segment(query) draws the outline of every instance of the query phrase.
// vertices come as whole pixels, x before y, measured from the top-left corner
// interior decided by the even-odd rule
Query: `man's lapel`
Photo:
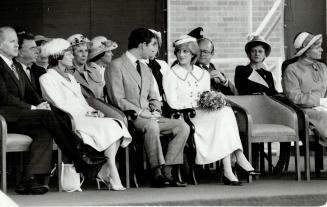
[[[123,64],[125,68],[128,72],[134,81],[138,84],[139,88],[141,88],[142,84],[141,76],[139,74],[132,63],[127,57],[125,54],[122,56],[123,60]],[[142,66],[141,68],[141,75],[142,73]],[[141,65],[143,64],[141,63],[140,63]]]
[[[18,79],[16,77],[13,71],[12,70],[2,58],[0,56],[1,63],[4,67],[3,68],[8,72],[15,83],[20,90],[21,90],[22,85]],[[19,64],[15,64],[16,69],[18,74],[19,74],[20,77],[21,75],[21,73],[20,75],[19,70],[17,66]]]

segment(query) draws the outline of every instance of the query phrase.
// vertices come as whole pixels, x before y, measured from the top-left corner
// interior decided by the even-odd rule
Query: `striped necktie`
[[[19,80],[19,76],[16,68],[14,64],[12,62],[12,65],[10,67],[12,70],[17,79]]]

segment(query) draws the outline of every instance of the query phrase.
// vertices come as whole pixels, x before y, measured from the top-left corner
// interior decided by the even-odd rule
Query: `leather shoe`
[[[40,185],[34,178],[35,177],[30,177],[26,179],[25,179],[16,187],[15,192],[19,194],[25,195],[30,194],[38,195],[40,194],[44,194],[48,192],[49,191],[49,187],[44,185]]]
[[[165,178],[161,175],[159,175],[153,178],[151,183],[151,187],[160,188],[165,187],[167,186]]]
[[[176,179],[173,177],[167,178],[166,176],[166,185],[172,187],[186,187],[187,185],[187,183],[185,182],[181,182]]]

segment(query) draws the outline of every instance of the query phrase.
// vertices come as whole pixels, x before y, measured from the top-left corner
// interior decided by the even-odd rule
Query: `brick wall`
[[[205,36],[213,40],[215,48],[214,64],[221,70],[226,73],[229,78],[233,80],[235,66],[241,64],[247,64],[248,62],[244,49],[248,34],[255,31],[274,4],[275,0],[252,0],[252,7],[249,0],[168,0],[168,52],[169,62],[172,62],[175,58],[173,53],[172,42],[182,35],[187,33],[193,29],[200,26],[204,28],[204,32]],[[266,61],[269,69],[273,72],[278,89],[280,90],[280,75],[279,68],[284,56],[283,47],[284,43],[283,36],[283,6],[279,6],[276,13],[268,24],[272,25],[278,14],[282,14],[275,28],[267,40],[272,45],[272,51],[270,56]],[[269,30],[264,29],[263,35]],[[250,12],[252,9],[252,24]],[[253,29],[251,30],[251,24]]]

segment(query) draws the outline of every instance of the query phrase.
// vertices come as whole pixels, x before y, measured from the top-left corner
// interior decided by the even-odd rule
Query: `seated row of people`
[[[79,34],[73,35],[66,40],[60,38],[49,40],[42,38],[39,52],[34,37],[24,33],[16,35],[15,30],[10,27],[1,27],[0,32],[0,92],[3,98],[0,102],[0,112],[8,122],[8,131],[30,135],[33,139],[30,162],[25,171],[24,180],[16,187],[16,192],[22,194],[42,194],[49,190],[47,178],[51,163],[52,137],[66,156],[73,161],[78,172],[85,172],[89,167],[102,166],[96,177],[98,183],[103,182],[113,190],[125,190],[121,183],[115,162],[115,156],[119,147],[125,147],[130,143],[132,138],[126,127],[127,122],[121,111],[134,110],[138,116],[132,123],[141,136],[133,139],[144,139],[144,145],[151,171],[151,182],[153,187],[176,186],[183,187],[187,185],[178,181],[172,174],[172,167],[183,163],[183,150],[190,132],[189,126],[182,120],[163,116],[165,104],[174,109],[195,108],[198,114],[192,120],[195,126],[196,164],[207,164],[222,159],[224,167],[224,185],[242,185],[232,170],[232,160],[238,164],[250,175],[258,174],[244,156],[235,117],[230,107],[226,106],[218,111],[209,112],[199,109],[197,103],[199,94],[210,89],[220,91],[227,95],[266,93],[272,95],[277,94],[271,73],[265,70],[262,63],[269,54],[271,49],[268,43],[256,36],[247,43],[245,49],[251,63],[247,66],[237,67],[235,75],[236,88],[210,61],[214,53],[214,46],[211,40],[202,36],[198,39],[188,35],[184,35],[174,42],[177,61],[171,69],[165,61],[155,59],[162,41],[160,32],[143,28],[132,31],[128,40],[128,50],[121,56],[112,61],[112,50],[118,47],[117,43],[109,40],[102,36],[96,37],[91,40]],[[77,134],[71,132],[65,120],[51,112],[47,102],[71,114],[76,124]],[[81,144],[86,144],[98,151],[104,152],[106,160],[92,159],[78,149]],[[48,58],[49,66],[42,72],[35,62],[41,55]],[[167,135],[168,149],[165,155],[162,149],[160,135]],[[103,86],[107,91],[111,105],[103,101]],[[44,184],[37,183],[35,176],[44,177]],[[284,161],[280,159],[278,163],[283,167]],[[45,160],[35,160],[41,156]],[[34,70],[28,70],[31,65]]]

